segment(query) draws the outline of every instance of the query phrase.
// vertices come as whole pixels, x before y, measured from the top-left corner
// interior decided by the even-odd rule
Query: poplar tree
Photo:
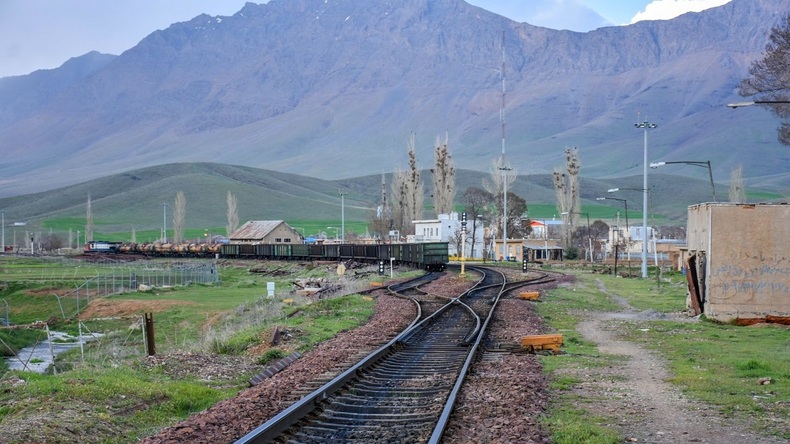
[[[577,223],[580,207],[580,201],[579,176],[581,165],[578,158],[578,148],[565,148],[566,167],[564,172],[560,169],[555,169],[552,178],[559,212],[563,215],[563,220],[568,221],[563,226],[561,237],[562,244],[566,247],[570,246],[573,230]]]
[[[185,210],[186,204],[186,200],[183,191],[178,191],[176,195],[174,207],[173,218],[174,236],[173,243],[180,243],[184,241]]]
[[[93,226],[94,224],[92,210],[91,197],[89,193],[88,195],[86,207],[86,218],[85,235],[85,239],[86,243],[94,240],[93,237]]]
[[[226,234],[229,235],[238,228],[239,224],[239,218],[238,214],[236,197],[228,190],[226,201],[227,201],[227,217]]]
[[[435,147],[435,164],[434,168],[430,170],[433,176],[433,186],[434,190],[433,199],[436,214],[448,214],[453,211],[453,204],[456,192],[455,181],[455,169],[449,149],[449,138],[446,134],[444,140],[437,137]]]

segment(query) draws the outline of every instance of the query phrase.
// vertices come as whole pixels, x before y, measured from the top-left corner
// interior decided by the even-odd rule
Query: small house
[[[689,207],[688,214],[686,272],[689,289],[689,306],[697,313],[703,313],[709,318],[720,321],[747,324],[765,321],[790,324],[790,222],[790,204],[778,204],[702,203]]]
[[[270,221],[249,221],[233,232],[228,237],[229,243],[234,244],[300,244],[304,243],[301,234],[282,220],[272,220]]]

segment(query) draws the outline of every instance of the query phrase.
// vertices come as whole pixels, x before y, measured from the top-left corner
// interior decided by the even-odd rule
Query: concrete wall
[[[698,283],[706,316],[725,322],[737,320],[744,323],[754,320],[776,319],[790,321],[790,205],[707,203],[689,207],[687,240],[689,253],[697,256]]]

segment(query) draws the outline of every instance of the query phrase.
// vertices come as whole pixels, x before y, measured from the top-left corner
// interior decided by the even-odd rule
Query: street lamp
[[[647,277],[647,246],[648,242],[647,235],[647,202],[646,198],[643,202],[643,230],[642,261],[642,265],[641,270],[643,279]],[[610,193],[621,191],[629,190],[633,191],[641,191],[648,197],[650,189],[634,188],[613,188],[606,191]],[[630,232],[629,234],[629,242],[630,240]]]
[[[599,197],[595,199],[598,200],[616,200],[624,203],[625,210],[626,228],[628,233],[629,228],[628,217],[627,199],[608,197]]]
[[[345,243],[344,240],[345,227],[344,226],[344,196],[348,194],[348,192],[342,192],[338,189],[338,194],[340,195],[341,199],[341,243]]]
[[[334,229],[335,231],[335,239],[337,242],[338,238],[338,232],[339,228],[337,227],[327,227],[327,229]]]
[[[595,200],[614,200],[621,201],[624,205],[625,209],[626,231],[627,235],[627,239],[625,244],[628,261],[628,272],[630,278],[630,243],[631,237],[629,224],[628,219],[627,199],[608,197],[599,197]],[[616,275],[617,261],[617,249],[615,252],[615,273]],[[622,239],[618,238],[618,245]],[[616,190],[618,189],[613,189],[608,191],[612,193],[612,190]]]
[[[587,220],[588,236],[590,256],[590,262],[594,262],[592,248],[591,233],[589,215],[589,213],[585,212],[563,212],[560,214],[564,215],[575,214],[582,215],[586,215]]]
[[[0,253],[4,254],[5,252],[5,220],[4,222],[5,209],[2,209],[2,248],[0,251]]]
[[[671,164],[686,164],[700,167],[707,168],[709,173],[709,178],[712,190],[713,202],[716,202],[716,198],[715,187],[713,179],[711,165],[710,161],[670,161],[666,162],[658,162],[650,163],[650,168],[655,169],[661,166]]]
[[[644,149],[643,186],[643,209],[646,209],[648,205],[648,180],[647,176],[648,170],[648,135],[648,129],[653,129],[657,127],[657,124],[645,122],[634,124],[636,128],[640,128],[644,130]],[[642,273],[642,278],[647,278],[647,240],[645,239],[642,250],[642,265],[641,269]],[[643,229],[646,236],[647,230],[647,211],[643,211]]]
[[[743,107],[756,105],[763,104],[786,104],[790,103],[790,101],[784,100],[769,100],[765,101],[757,100],[756,101],[752,101],[738,102],[727,104],[727,108],[728,107],[735,109],[739,107]]]
[[[503,181],[503,247],[505,259],[507,261],[509,260],[509,256],[507,246],[507,224],[508,220],[507,215],[507,177],[508,171],[513,169],[503,164],[503,166],[498,169],[502,171]],[[503,163],[504,161],[504,154],[503,156]]]
[[[305,233],[305,229],[300,227],[291,227],[294,229],[298,230],[302,230],[302,237],[304,240],[306,236]]]

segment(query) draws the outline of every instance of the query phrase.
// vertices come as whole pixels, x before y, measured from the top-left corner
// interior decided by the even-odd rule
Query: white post
[[[341,243],[345,243],[344,240],[344,235],[345,231],[344,224],[344,196],[348,194],[347,192],[340,192],[339,190],[339,194],[341,198]]]
[[[648,180],[647,176],[648,170],[648,141],[647,130],[652,129],[657,127],[657,124],[655,124],[644,121],[645,122],[635,124],[635,127],[644,129],[644,147],[643,154],[644,158],[643,173],[643,232],[642,259],[642,265],[641,270],[642,278],[647,278],[648,275],[647,270],[648,262],[647,253],[648,247],[647,242],[650,242],[647,238],[647,223],[648,201]]]
[[[166,213],[167,203],[163,203],[163,243],[167,243],[167,234],[166,221],[167,217]]]

